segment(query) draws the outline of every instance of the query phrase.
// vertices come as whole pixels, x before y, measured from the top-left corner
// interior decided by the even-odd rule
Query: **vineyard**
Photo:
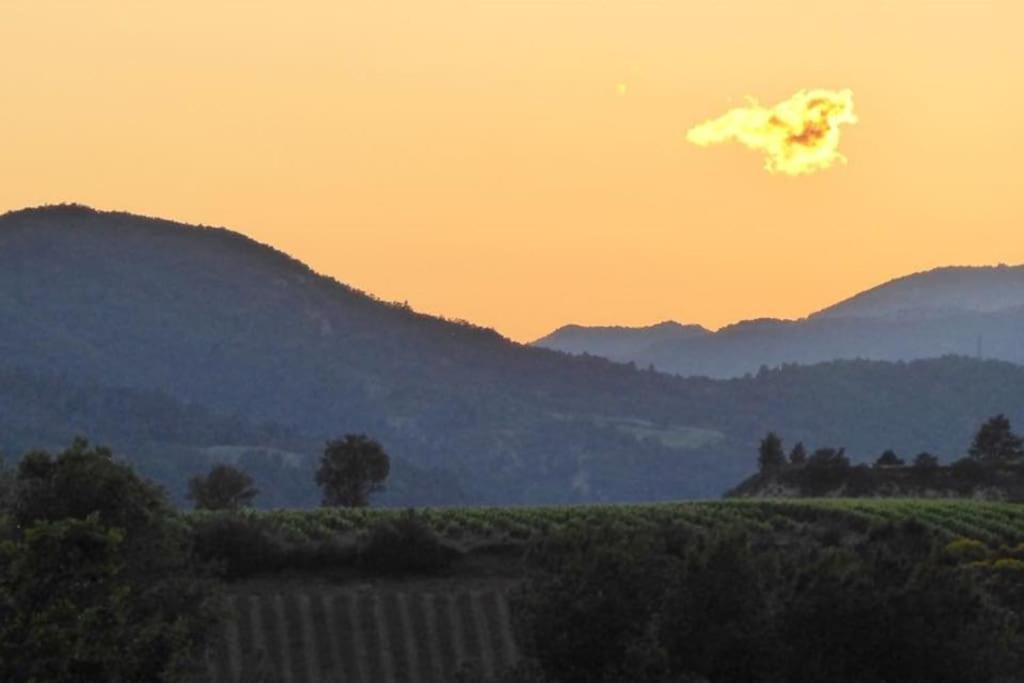
[[[222,627],[208,658],[209,677],[217,683],[342,683],[445,683],[452,680],[459,669],[471,666],[489,677],[517,660],[504,588],[492,586],[467,586],[448,581],[425,585],[408,582],[402,586],[356,587],[309,586],[289,583],[260,590],[238,588],[225,595]]]
[[[406,683],[451,681],[461,667],[472,666],[487,676],[518,660],[507,594],[516,585],[514,560],[505,576],[475,576],[462,570],[444,578],[388,579],[354,575],[331,578],[330,572],[302,579],[270,576],[227,584],[219,635],[208,655],[210,678],[218,683],[288,682],[331,683],[336,681]],[[738,500],[663,504],[529,508],[426,509],[417,513],[448,545],[459,548],[467,557],[522,546],[551,532],[571,533],[609,525],[627,534],[669,525],[697,532],[740,527],[753,535],[777,540],[856,536],[863,538],[873,528],[912,520],[950,542],[968,539],[998,552],[1010,548],[1024,549],[1024,504],[959,501],[825,499],[784,501]],[[375,524],[407,514],[402,510],[327,509],[311,511],[245,512],[297,548],[327,542],[357,543]],[[189,516],[192,523],[216,513],[197,513]]]
[[[567,531],[608,524],[628,531],[669,524],[709,530],[724,524],[742,527],[752,532],[769,532],[823,524],[844,525],[854,528],[890,521],[913,519],[950,538],[965,537],[992,545],[1024,543],[1024,505],[1013,503],[981,502],[958,500],[846,499],[796,500],[738,500],[677,503],[543,507],[429,508],[416,512],[444,540],[471,548],[477,545],[524,542],[556,530]],[[398,518],[403,509],[324,509],[312,510],[248,511],[244,513],[265,523],[284,537],[296,543],[356,538],[380,521]],[[192,519],[202,519],[219,513],[192,513]]]

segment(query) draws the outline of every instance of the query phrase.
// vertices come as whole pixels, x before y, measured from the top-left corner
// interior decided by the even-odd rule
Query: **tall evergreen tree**
[[[979,430],[974,439],[969,451],[970,457],[983,462],[992,463],[1001,463],[1019,461],[1024,458],[1024,441],[1012,431],[1009,419],[1004,414],[999,414],[986,421]]]

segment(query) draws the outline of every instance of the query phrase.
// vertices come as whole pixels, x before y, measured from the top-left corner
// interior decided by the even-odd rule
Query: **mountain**
[[[561,327],[550,334],[532,343],[536,346],[573,354],[587,353],[622,362],[629,362],[646,353],[659,344],[690,340],[708,335],[710,331],[698,325],[685,325],[672,321],[667,321],[650,326],[633,328],[629,327],[607,327],[583,326],[571,324]]]
[[[662,340],[611,355],[602,346],[584,339],[567,351],[604,356],[676,374],[728,378],[787,363],[811,364],[840,359],[865,359],[899,361],[955,355],[976,356],[1024,364],[1024,267],[1003,266],[988,268],[943,268],[894,280],[802,319],[793,321],[768,319],[741,322],[711,333],[688,338]],[[540,346],[550,346],[547,337],[535,343]]]
[[[417,313],[405,306],[387,303],[314,272],[289,256],[231,231],[64,205],[0,215],[0,371],[12,380],[0,382],[0,448],[11,454],[81,434],[110,444],[180,494],[183,481],[216,460],[235,459],[259,470],[265,500],[277,505],[310,505],[318,498],[309,473],[325,439],[360,431],[378,438],[396,459],[389,504],[597,502],[717,496],[752,471],[757,440],[770,428],[811,445],[845,445],[855,457],[872,457],[885,447],[954,455],[984,418],[999,412],[1024,418],[1024,367],[949,357],[920,363],[831,363],[805,368],[787,367],[739,380],[684,379],[588,356],[581,357],[513,343],[490,330]]]
[[[938,317],[975,313],[995,313],[1024,307],[1024,266],[1012,267],[1001,265],[994,267],[945,267],[896,279],[866,291],[816,313],[810,318],[905,318]]]

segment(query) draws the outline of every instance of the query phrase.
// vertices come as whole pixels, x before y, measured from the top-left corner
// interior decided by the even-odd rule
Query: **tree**
[[[904,465],[905,463],[893,450],[889,449],[883,452],[875,462],[875,467],[899,467]]]
[[[803,442],[798,442],[791,451],[789,455],[789,461],[791,465],[798,466],[802,466],[806,464],[807,458],[807,453]]]
[[[845,455],[845,448],[818,448],[808,459],[808,466],[816,468],[833,468],[844,469],[850,466],[849,460]]]
[[[939,467],[939,463],[937,457],[927,452],[923,452],[914,457],[913,464],[913,468],[920,470],[933,470]]]
[[[316,482],[323,490],[323,505],[328,506],[361,507],[368,506],[370,494],[382,490],[390,471],[390,458],[378,442],[362,434],[348,434],[341,439],[331,440],[327,444],[315,477]]]
[[[194,502],[196,509],[215,510],[236,510],[250,505],[252,500],[258,493],[251,476],[241,469],[227,464],[219,464],[214,466],[206,476],[198,475],[188,481],[188,498]]]
[[[15,491],[15,473],[7,466],[2,454],[0,454],[0,514],[3,514],[13,507]]]
[[[783,467],[786,463],[786,457],[784,452],[781,438],[773,432],[769,432],[760,443],[758,463],[761,471],[774,470]]]
[[[33,524],[19,541],[0,544],[0,562],[5,566],[0,575],[0,677],[4,680],[76,681],[81,680],[127,680],[133,668],[120,656],[121,643],[132,642],[128,603],[129,593],[121,576],[122,563],[118,551],[124,535],[100,525],[96,514],[84,520],[71,519]]]
[[[1002,413],[991,418],[983,424],[977,433],[971,446],[969,452],[970,457],[985,463],[1002,463],[1018,461],[1024,458],[1024,441],[1012,431],[1009,419]]]
[[[12,517],[16,523],[0,541],[0,680],[82,681],[87,680],[156,681],[186,670],[198,657],[211,621],[209,585],[190,554],[187,532],[160,488],[138,477],[128,465],[115,461],[109,449],[91,448],[85,440],[77,439],[69,449],[55,456],[40,451],[25,455],[19,463]]]

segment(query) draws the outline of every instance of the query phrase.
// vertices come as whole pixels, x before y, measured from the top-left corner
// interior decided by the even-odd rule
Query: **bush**
[[[217,514],[195,518],[192,527],[193,551],[199,560],[213,565],[224,578],[233,579],[281,569],[285,563],[284,548],[267,523],[257,518],[233,514]]]
[[[316,539],[290,539],[264,518],[231,512],[196,514],[191,522],[193,549],[197,559],[212,566],[219,575],[229,580],[288,570],[321,571],[354,567],[357,552],[352,545],[343,543],[336,537]]]
[[[197,665],[210,624],[211,585],[190,554],[186,529],[158,487],[138,477],[130,467],[113,459],[109,449],[90,448],[85,440],[76,440],[70,448],[55,456],[42,452],[30,453],[19,462],[13,509],[0,554],[0,680],[83,681],[87,680],[154,681],[182,673]]]
[[[955,480],[968,483],[976,483],[980,482],[986,478],[987,471],[985,465],[981,462],[975,459],[969,458],[963,458],[953,463],[950,467],[951,474]]]
[[[433,574],[448,569],[457,552],[443,543],[426,521],[413,511],[409,510],[396,519],[379,522],[371,528],[367,537],[359,547],[358,562],[360,569],[370,574]]]
[[[1024,563],[1010,559],[999,560],[985,573],[968,570],[941,553],[940,539],[922,524],[894,524],[873,528],[866,540],[834,546],[807,535],[781,546],[759,543],[726,529],[703,533],[670,552],[665,539],[629,533],[617,536],[606,529],[589,529],[559,547],[548,543],[532,558],[529,577],[512,604],[525,658],[537,664],[547,676],[562,683],[628,681],[662,683],[690,680],[778,683],[901,681],[909,683],[978,683],[1016,679],[1024,644],[1019,626],[1024,610]],[[960,543],[952,549],[969,555],[978,549]]]

